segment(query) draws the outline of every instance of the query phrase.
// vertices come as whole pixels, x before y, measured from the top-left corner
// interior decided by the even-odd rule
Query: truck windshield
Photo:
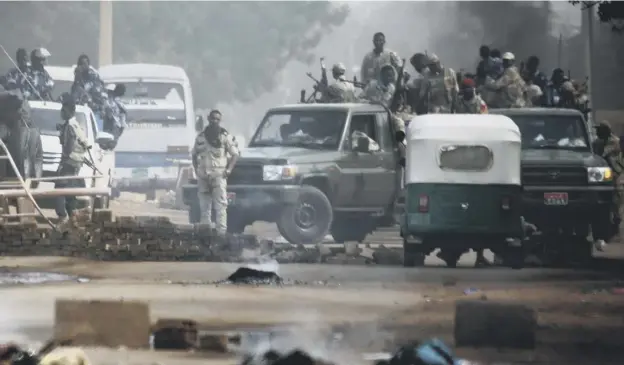
[[[40,129],[40,133],[46,135],[59,135],[59,131],[57,129],[57,125],[62,124],[60,110],[31,108],[31,117],[33,125]],[[88,134],[87,119],[84,113],[77,111],[75,117],[85,133]]]
[[[523,149],[560,149],[589,150],[589,142],[586,127],[582,117],[574,115],[508,115],[518,126],[521,132]]]
[[[338,148],[348,112],[341,110],[301,110],[285,111],[281,110],[267,113],[257,130],[248,147],[278,146],[297,147],[316,149],[325,149],[332,150]]]

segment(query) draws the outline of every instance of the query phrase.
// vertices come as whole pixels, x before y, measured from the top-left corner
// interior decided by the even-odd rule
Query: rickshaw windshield
[[[509,115],[519,128],[522,136],[522,149],[558,149],[586,151],[590,150],[586,128],[582,117],[575,115]]]
[[[248,147],[258,147],[275,146],[333,150],[338,148],[341,138],[347,115],[346,111],[295,110],[287,111],[281,110],[267,113],[251,141]]]

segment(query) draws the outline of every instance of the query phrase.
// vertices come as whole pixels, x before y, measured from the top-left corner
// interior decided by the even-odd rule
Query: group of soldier
[[[125,86],[121,84],[116,84],[105,85],[98,73],[91,65],[88,55],[83,54],[78,57],[77,65],[74,71],[74,81],[69,94],[77,105],[87,105],[92,109],[96,117],[100,130],[112,133],[116,141],[126,126],[126,111],[120,99],[125,93]],[[16,51],[15,67],[8,72],[1,80],[0,84],[8,91],[19,90],[24,100],[32,100],[53,101],[54,81],[44,67],[50,54],[46,48],[37,48],[30,52],[30,63],[25,49],[21,48]]]

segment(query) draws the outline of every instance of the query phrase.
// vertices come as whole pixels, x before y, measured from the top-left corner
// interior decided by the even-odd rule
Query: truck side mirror
[[[400,130],[398,131],[396,131],[395,136],[396,141],[399,143],[403,142],[406,136],[405,132]]]

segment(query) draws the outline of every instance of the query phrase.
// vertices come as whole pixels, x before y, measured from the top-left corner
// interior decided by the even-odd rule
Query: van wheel
[[[328,232],[333,220],[333,210],[330,202],[326,195],[316,187],[310,186],[303,186],[300,192],[298,202],[294,204],[290,204],[285,206],[279,216],[277,223],[279,230],[287,241],[292,244],[315,244],[321,242]]]

